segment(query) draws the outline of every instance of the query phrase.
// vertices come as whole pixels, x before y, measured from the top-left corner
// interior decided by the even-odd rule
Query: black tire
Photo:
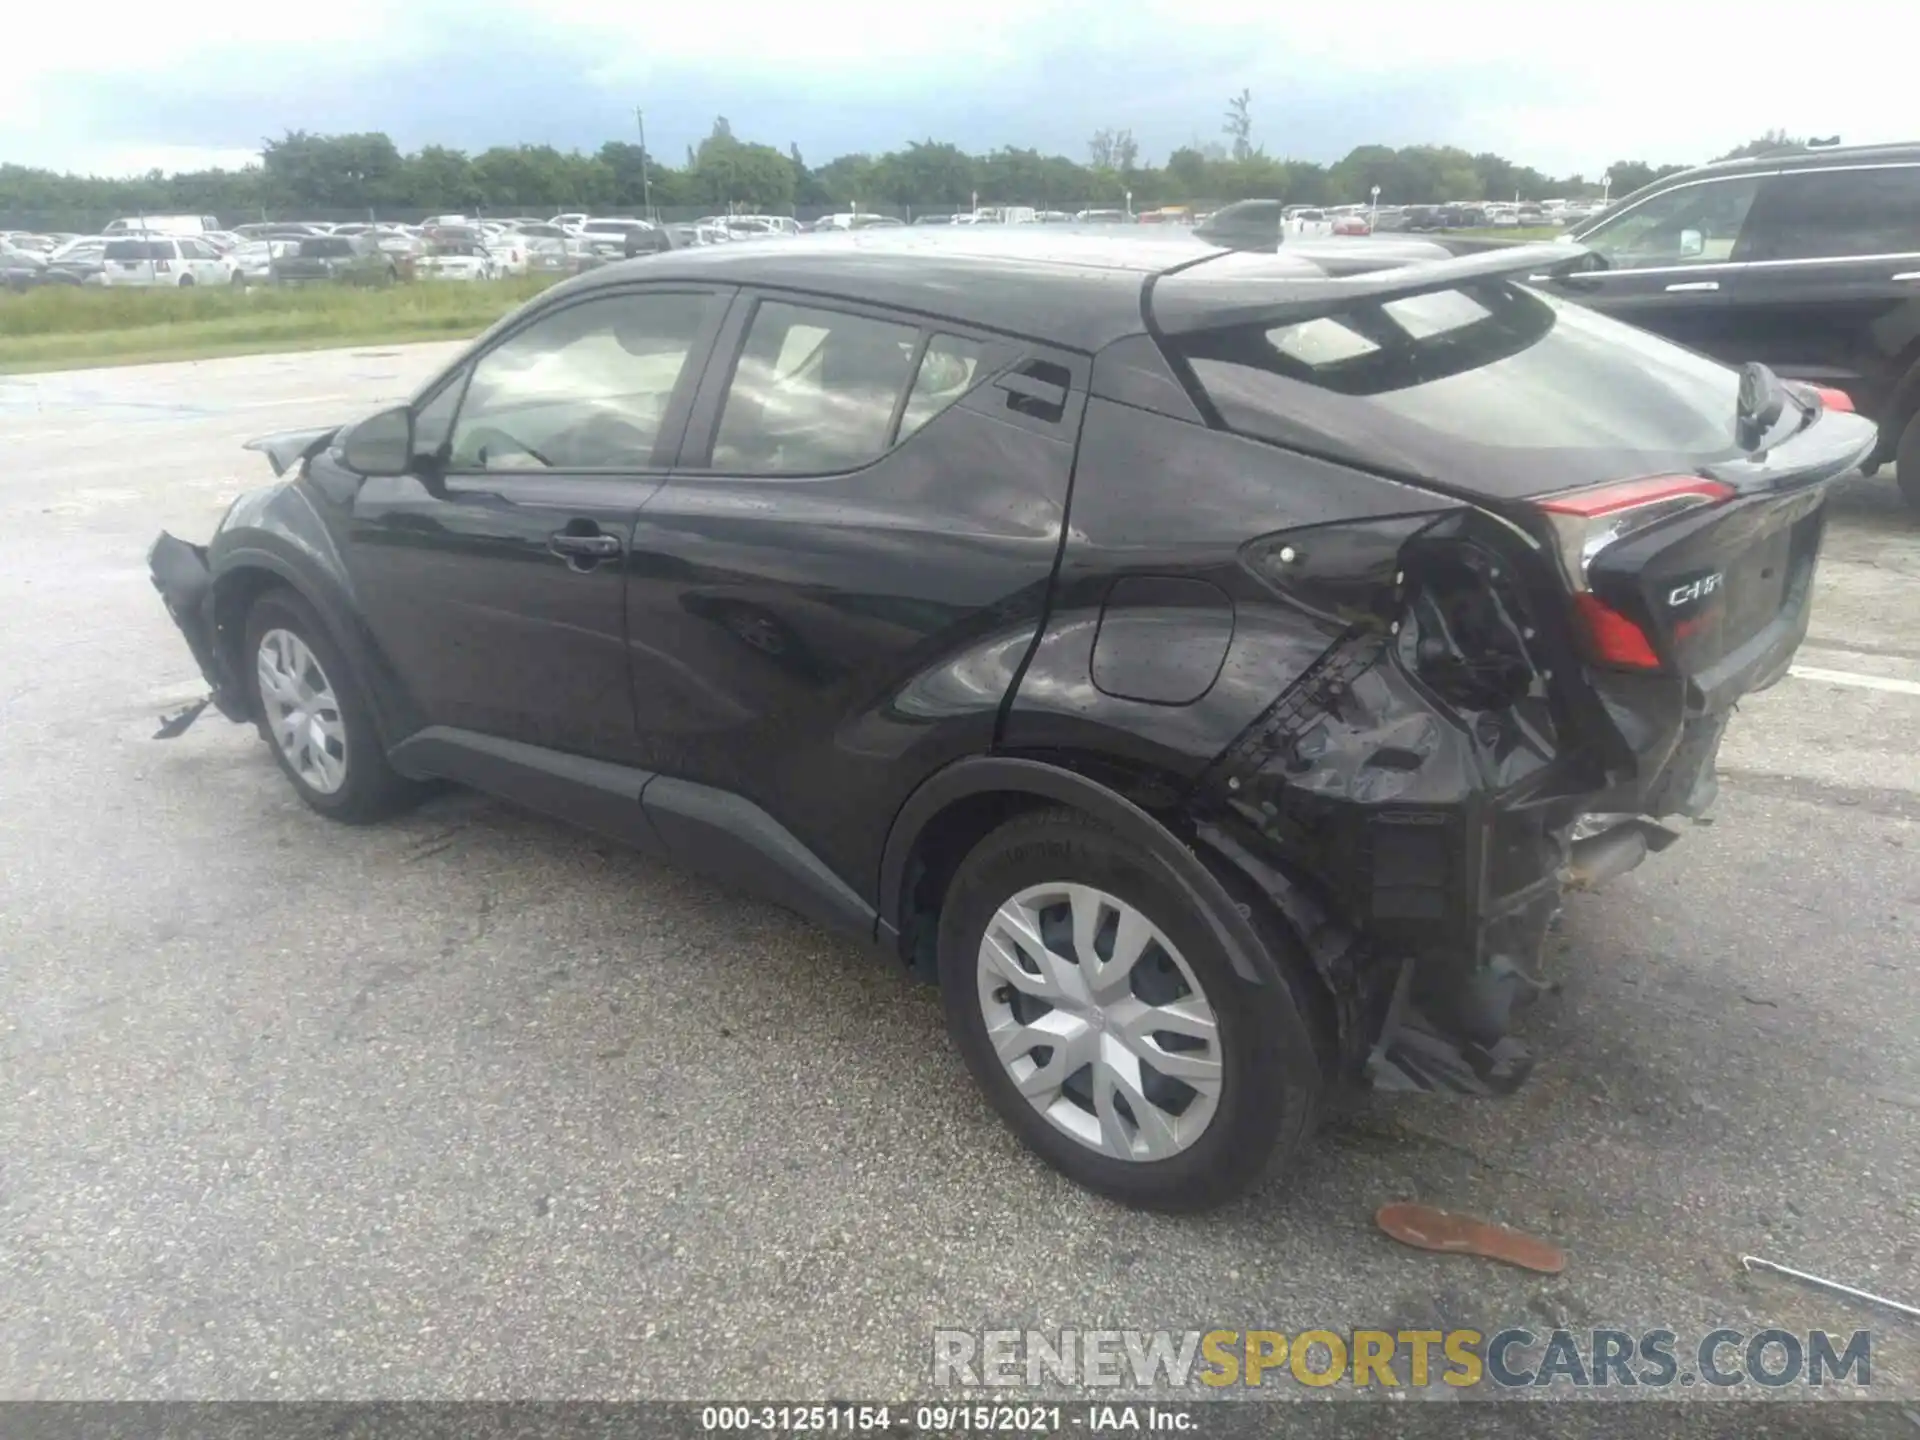
[[[344,823],[359,824],[378,820],[411,806],[424,796],[427,788],[396,773],[389,765],[357,675],[304,598],[285,588],[267,590],[251,605],[245,629],[245,649],[240,659],[260,732],[276,762],[302,800],[316,812]],[[325,792],[308,783],[293,766],[270,731],[267,705],[262,695],[258,659],[262,639],[271,630],[289,630],[302,641],[318,663],[334,695],[345,731],[346,778],[336,791]]]
[[[1029,1147],[1073,1181],[1129,1205],[1168,1211],[1199,1211],[1225,1203],[1285,1166],[1315,1125],[1327,1084],[1311,1011],[1299,986],[1306,961],[1277,931],[1265,938],[1280,982],[1253,986],[1236,975],[1185,887],[1165,864],[1106,826],[1075,810],[1051,809],[1016,818],[985,837],[961,864],[943,905],[939,937],[939,973],[950,1033],[993,1106]],[[1223,1081],[1215,1111],[1196,1140],[1163,1160],[1131,1160],[1101,1153],[1057,1128],[1023,1097],[991,1044],[979,992],[978,955],[989,924],[1000,905],[1026,888],[1055,881],[1092,885],[1142,912],[1180,953],[1216,1016]]]
[[[1916,511],[1920,511],[1920,412],[1908,419],[1898,444],[1896,456],[1896,481],[1908,506]]]

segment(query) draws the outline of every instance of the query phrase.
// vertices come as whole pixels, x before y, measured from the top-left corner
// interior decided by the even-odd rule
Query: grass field
[[[50,287],[21,294],[0,294],[0,374],[377,343],[456,338],[475,334],[552,282],[548,277],[524,277],[488,282],[425,282],[384,289],[321,286],[163,289]]]
[[[1555,240],[1565,233],[1561,227],[1547,226],[1543,227],[1487,227],[1445,232],[1452,234],[1510,240],[1518,242]]]

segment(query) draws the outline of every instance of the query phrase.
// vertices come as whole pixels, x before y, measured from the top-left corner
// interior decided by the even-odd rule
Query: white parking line
[[[1795,677],[1816,682],[1876,690],[1892,693],[1920,696],[1920,682],[1809,666],[1793,665],[1789,673]]]

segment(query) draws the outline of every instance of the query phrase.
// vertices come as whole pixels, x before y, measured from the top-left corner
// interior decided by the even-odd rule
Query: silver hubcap
[[[332,795],[345,783],[347,772],[347,745],[345,724],[332,686],[311,650],[299,636],[285,629],[272,629],[262,636],[256,662],[260,694],[274,741],[298,777],[315,792]]]
[[[1217,1108],[1224,1071],[1216,1016],[1191,969],[1166,937],[1135,907],[1090,885],[1055,883],[1029,887],[1005,902],[992,917],[981,943],[977,970],[978,992],[989,1040],[1019,1091],[1055,1127],[1096,1152],[1127,1160],[1159,1161],[1187,1149],[1204,1133]]]

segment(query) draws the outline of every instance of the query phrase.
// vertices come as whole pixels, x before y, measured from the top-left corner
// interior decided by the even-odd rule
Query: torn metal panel
[[[340,426],[326,428],[279,432],[247,441],[243,448],[264,453],[277,476],[283,476],[319,450],[339,432]]]
[[[206,547],[193,545],[163,531],[149,549],[150,577],[167,610],[187,642],[201,673],[211,687],[210,701],[231,721],[248,719],[245,691],[230,671],[217,645],[213,604],[213,580]],[[184,731],[199,712],[196,708],[190,716],[182,714],[163,725],[157,738],[170,738]]]

